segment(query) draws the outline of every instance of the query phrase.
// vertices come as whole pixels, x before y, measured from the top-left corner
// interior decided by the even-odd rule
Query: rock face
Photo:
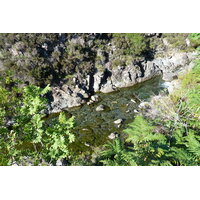
[[[163,79],[166,81],[170,81],[174,79],[172,78],[175,77],[178,73],[180,70],[184,70],[188,65],[189,67],[190,62],[194,59],[196,54],[194,53],[177,53],[173,56],[164,58],[158,58],[154,60],[153,61],[154,65],[158,66],[162,71],[163,75]]]
[[[64,86],[60,88],[56,87],[52,88],[52,91],[53,101],[51,104],[51,113],[55,113],[60,112],[60,111],[66,109],[64,108],[69,108],[79,106],[87,101],[84,100],[89,97],[87,93],[83,90],[79,88],[74,88],[76,89],[72,90],[73,89],[65,85]]]
[[[85,76],[87,78],[74,77],[74,85],[69,86],[64,84],[60,87],[56,87],[52,88],[52,92],[53,100],[51,104],[51,113],[59,112],[62,110],[67,108],[79,106],[87,101],[91,96],[91,99],[94,103],[96,100],[96,96],[92,96],[97,92],[110,93],[120,88],[129,87],[141,82],[148,80],[156,76],[162,75],[165,81],[169,81],[174,80],[178,72],[190,66],[191,61],[195,58],[196,54],[194,53],[176,53],[169,57],[164,57],[157,58],[151,61],[142,61],[125,66],[119,66],[113,69],[110,69],[109,66],[103,71],[98,71],[94,73],[91,73]]]

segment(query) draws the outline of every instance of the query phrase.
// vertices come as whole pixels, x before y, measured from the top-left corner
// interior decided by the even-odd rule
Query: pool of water
[[[108,136],[112,133],[122,134],[122,130],[133,120],[141,99],[145,101],[153,95],[158,95],[160,91],[164,89],[163,81],[161,77],[157,77],[153,79],[136,85],[132,87],[119,89],[120,90],[107,94],[99,93],[100,100],[97,102],[89,105],[85,104],[79,107],[68,109],[67,114],[70,116],[75,116],[75,122],[76,126],[73,131],[76,136],[76,142],[72,144],[73,151],[79,154],[84,152],[91,153],[95,147],[101,146],[109,140]],[[96,111],[96,107],[100,105],[104,105],[105,110],[101,111]],[[114,123],[114,121],[122,118],[123,122],[120,126]]]

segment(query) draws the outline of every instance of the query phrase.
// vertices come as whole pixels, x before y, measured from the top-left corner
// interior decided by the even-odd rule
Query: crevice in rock
[[[128,72],[129,78],[132,83],[132,79],[131,74],[132,73]]]
[[[90,74],[89,77],[89,84],[88,82],[89,86],[89,91],[88,91],[92,96],[94,93],[94,74]]]
[[[112,76],[112,72],[107,69],[105,69],[104,73],[102,79],[101,77],[100,88],[103,87],[101,86],[107,83],[107,79]]]
[[[140,61],[136,63],[140,68],[141,74],[140,78],[141,76],[141,78],[145,76],[145,71],[144,67]]]

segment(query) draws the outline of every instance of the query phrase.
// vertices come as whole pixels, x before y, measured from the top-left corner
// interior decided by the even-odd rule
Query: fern
[[[23,163],[24,157],[28,158],[33,161],[34,164],[40,164],[41,159],[54,164],[56,160],[64,158],[68,158],[70,154],[69,147],[70,143],[74,142],[75,138],[74,134],[71,133],[71,129],[73,128],[74,124],[74,118],[67,119],[64,113],[60,113],[59,117],[49,120],[45,120],[45,110],[47,103],[47,99],[44,98],[44,96],[50,89],[49,85],[43,89],[33,85],[29,85],[31,86],[24,87],[22,93],[22,98],[15,102],[15,107],[12,118],[13,122],[12,126],[8,129],[6,122],[6,111],[5,103],[8,103],[5,98],[1,97],[0,100],[0,129],[1,133],[0,142],[1,146],[0,151],[0,165],[9,165],[14,162]],[[0,88],[0,92],[9,96],[9,92],[5,89]]]
[[[132,152],[125,149],[123,142],[119,139],[115,139],[113,142],[109,142],[104,146],[105,150],[102,151],[100,157],[101,155],[100,162],[103,163],[104,165],[113,166],[121,166],[136,165],[136,164],[132,158]]]

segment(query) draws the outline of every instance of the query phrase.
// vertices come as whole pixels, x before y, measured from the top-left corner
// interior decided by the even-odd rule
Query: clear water
[[[164,83],[161,77],[157,77],[155,78],[136,85],[132,87],[120,89],[117,91],[107,94],[99,93],[100,101],[90,105],[85,104],[79,107],[68,109],[67,113],[71,116],[71,115],[75,116],[75,122],[76,126],[73,131],[76,136],[76,142],[71,146],[74,152],[81,153],[91,153],[95,147],[101,146],[109,140],[108,136],[112,133],[122,134],[122,130],[134,119],[135,113],[141,100],[145,101],[153,95],[158,95],[160,91],[165,88]],[[96,112],[96,107],[100,105],[105,105],[105,110],[100,112]],[[118,119],[123,119],[123,122],[119,128],[114,122],[114,121]]]

